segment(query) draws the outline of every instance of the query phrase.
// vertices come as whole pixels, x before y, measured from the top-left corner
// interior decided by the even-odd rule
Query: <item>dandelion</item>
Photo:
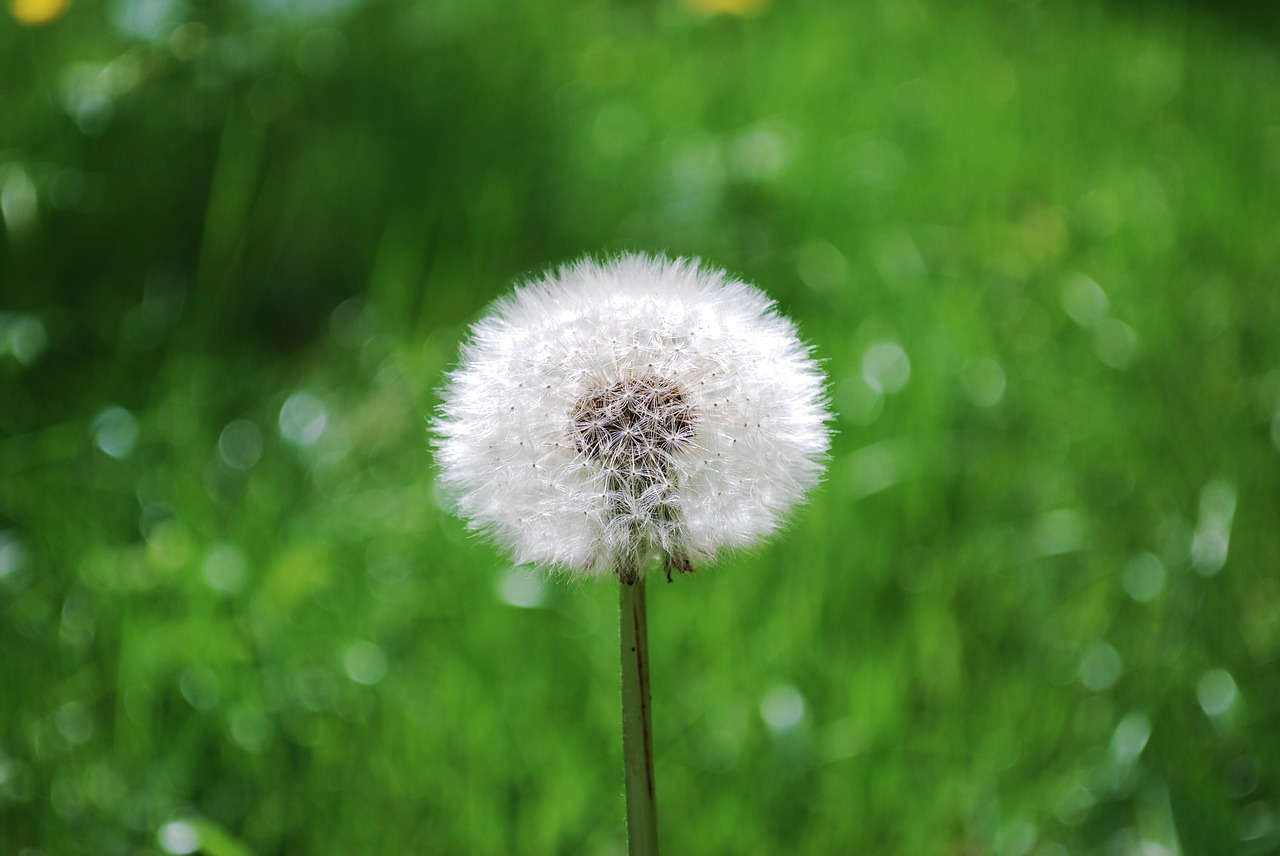
[[[582,261],[516,290],[475,325],[442,395],[441,417],[436,422],[438,456],[444,486],[471,527],[487,531],[519,561],[579,575],[643,576],[652,557],[661,557],[667,570],[688,571],[713,559],[722,549],[748,547],[772,533],[821,476],[828,440],[822,375],[794,329],[761,291],[693,261],[628,255],[606,263]]]
[[[774,532],[820,478],[829,441],[823,376],[796,331],[761,291],[696,261],[625,255],[608,262],[579,261],[522,287],[498,302],[473,328],[443,392],[435,443],[443,486],[471,527],[488,533],[518,561],[577,576],[617,576],[621,584],[624,745],[632,853],[656,853],[643,578],[659,561],[666,574],[690,572],[727,550],[752,546]]]

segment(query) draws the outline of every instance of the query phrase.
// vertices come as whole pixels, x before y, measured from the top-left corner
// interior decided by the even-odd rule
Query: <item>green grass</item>
[[[120,32],[131,5],[83,1],[52,24],[28,28],[0,19],[0,660],[0,850],[9,853],[157,853],[196,834],[204,853],[619,853],[625,849],[614,589],[517,573],[438,505],[424,423],[467,323],[516,279],[581,254],[629,248],[704,256],[763,286],[799,324],[830,372],[839,430],[826,483],[773,544],[649,591],[660,832],[667,853],[1202,854],[1280,852],[1280,301],[1280,54],[1271,24],[1215,16],[1209,7],[1079,3],[776,3],[757,17],[703,17],[678,4],[369,2],[326,15],[192,2],[147,36]]]

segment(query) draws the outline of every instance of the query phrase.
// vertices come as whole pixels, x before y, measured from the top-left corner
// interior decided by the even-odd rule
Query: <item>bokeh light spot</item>
[[[899,147],[889,140],[877,137],[865,137],[854,142],[850,145],[847,157],[851,165],[849,176],[850,184],[869,190],[887,190],[898,184],[906,168],[906,159]]]
[[[1239,834],[1242,841],[1256,841],[1270,837],[1274,834],[1276,824],[1273,809],[1266,801],[1256,801],[1247,805],[1241,810],[1239,821]]]
[[[742,178],[761,182],[775,179],[786,164],[789,156],[787,146],[780,134],[772,130],[764,128],[757,128],[738,135],[730,145],[728,153],[728,163],[732,174]]]
[[[60,707],[53,718],[59,733],[70,743],[75,744],[85,744],[93,736],[95,729],[94,721],[87,707],[81,701],[70,701]]]
[[[261,752],[269,744],[271,733],[271,723],[263,711],[253,704],[243,704],[235,709],[228,718],[227,727],[232,740],[246,752],[255,753]]]
[[[1096,803],[1096,798],[1090,790],[1082,785],[1077,785],[1064,793],[1058,801],[1055,810],[1055,815],[1059,821],[1066,825],[1075,825],[1085,818]]]
[[[181,674],[179,680],[179,688],[185,700],[196,710],[206,711],[216,708],[221,695],[221,683],[216,674],[208,667],[199,664],[188,666]]]
[[[233,469],[244,471],[253,467],[261,457],[264,441],[261,431],[253,422],[241,419],[233,421],[225,427],[220,436],[218,446],[220,456],[225,463]]]
[[[236,545],[223,543],[213,546],[207,554],[202,565],[202,576],[208,586],[215,591],[225,594],[236,594],[244,589],[248,575],[248,562],[244,553]]]
[[[1165,567],[1158,557],[1150,553],[1141,553],[1131,558],[1125,567],[1123,574],[1123,585],[1127,594],[1136,601],[1145,603],[1155,599],[1164,588],[1166,576]]]
[[[0,531],[0,583],[14,576],[22,569],[25,558],[25,550],[21,541],[12,530]]]
[[[1238,693],[1237,686],[1231,675],[1222,668],[1214,668],[1203,674],[1197,684],[1196,692],[1198,702],[1206,714],[1212,717],[1218,717],[1226,713],[1235,703]]]
[[[35,184],[24,169],[17,165],[9,165],[7,169],[0,173],[0,219],[13,239],[24,239],[35,227],[38,215],[38,196]]]
[[[98,448],[113,458],[124,459],[131,455],[137,442],[139,430],[136,418],[128,411],[119,407],[111,407],[101,412],[94,421],[93,426],[95,442]]]
[[[10,0],[9,7],[12,15],[19,23],[30,26],[46,24],[62,16],[69,8],[71,0]]]
[[[910,456],[902,441],[892,439],[879,442],[858,450],[847,457],[842,466],[845,477],[851,482],[853,496],[860,498],[874,494],[893,486],[903,479],[903,463]]]
[[[803,697],[795,687],[787,684],[780,684],[768,690],[760,700],[759,707],[761,715],[767,725],[775,732],[787,731],[796,727],[804,717],[806,705]]]
[[[1037,839],[1038,831],[1036,825],[1029,820],[1015,820],[1003,826],[998,831],[995,839],[996,851],[1001,856],[1023,856],[1030,852]]]
[[[1083,274],[1075,274],[1067,279],[1062,288],[1061,301],[1064,310],[1076,323],[1083,327],[1091,326],[1106,316],[1109,310],[1109,301],[1105,292],[1093,279]]]
[[[200,837],[197,828],[186,821],[172,821],[163,825],[158,832],[157,841],[161,848],[169,853],[178,855],[194,853],[200,847]]]
[[[727,772],[737,765],[741,752],[741,741],[732,731],[721,728],[706,733],[700,742],[695,762],[704,769],[714,772]]]
[[[112,100],[104,89],[104,70],[99,64],[79,62],[70,65],[63,70],[59,84],[62,107],[76,123],[81,132],[89,136],[98,136],[110,125],[114,112]]]
[[[1116,759],[1122,762],[1128,762],[1138,757],[1146,746],[1151,733],[1151,720],[1144,712],[1136,711],[1125,716],[1117,726],[1112,738],[1111,749]]]
[[[499,582],[498,593],[501,600],[513,606],[524,608],[534,608],[542,603],[545,593],[545,583],[528,568],[513,568],[505,573]]]
[[[1114,647],[1106,643],[1098,643],[1091,647],[1082,659],[1079,669],[1079,677],[1083,685],[1088,689],[1095,692],[1103,692],[1114,686],[1122,673],[1122,662],[1119,654]]]
[[[1218,572],[1224,565],[1228,556],[1231,530],[1236,506],[1236,491],[1232,483],[1219,479],[1210,482],[1203,488],[1200,501],[1200,512],[1190,550],[1193,566],[1202,576],[1209,576]]]
[[[319,399],[307,392],[294,392],[283,405],[279,414],[278,423],[281,434],[287,441],[299,446],[310,447],[318,441],[324,432],[328,422],[328,414],[323,404]]]
[[[191,535],[187,528],[178,520],[168,516],[151,523],[145,515],[141,526],[147,546],[146,556],[149,560],[160,567],[175,569],[183,566],[190,559],[193,547]],[[168,513],[161,509],[160,514]]]
[[[1196,538],[1192,542],[1192,559],[1200,576],[1211,576],[1220,571],[1226,562],[1226,555],[1231,547],[1230,532],[1214,527],[1208,527],[1196,531]]]
[[[387,673],[388,665],[386,656],[380,647],[370,641],[359,641],[349,646],[344,653],[343,662],[345,672],[351,680],[364,685],[374,685],[382,681]]]
[[[843,287],[846,281],[848,270],[847,260],[838,248],[828,242],[816,239],[807,242],[800,247],[796,255],[796,273],[804,283],[816,291],[835,291]]]
[[[59,628],[59,636],[64,643],[74,647],[84,647],[91,643],[96,632],[97,614],[92,600],[79,591],[73,591],[64,601]]]
[[[999,363],[989,357],[980,357],[968,363],[961,375],[961,383],[967,398],[975,405],[981,407],[991,407],[1000,401],[1004,394],[1006,385],[1006,376]]]
[[[338,343],[349,348],[359,348],[376,332],[377,320],[375,310],[359,298],[350,298],[334,308],[330,315],[329,326],[331,334]]]
[[[48,344],[48,334],[42,321],[34,315],[0,313],[0,355],[8,351],[22,366],[29,366],[35,363],[44,352]]]
[[[1037,552],[1044,556],[1062,555],[1080,550],[1085,543],[1088,536],[1086,521],[1082,513],[1076,509],[1059,509],[1044,513],[1037,519],[1033,539]]]
[[[879,272],[886,282],[895,286],[908,286],[923,280],[928,276],[928,267],[915,242],[908,234],[898,231],[889,231],[876,236],[873,248],[873,258]]]
[[[1093,345],[1095,353],[1102,362],[1109,367],[1117,369],[1126,368],[1133,360],[1137,347],[1137,335],[1133,328],[1123,322],[1113,318],[1106,318],[1099,321],[1094,328]]]
[[[111,23],[122,35],[147,40],[156,40],[167,34],[169,27],[180,22],[186,11],[185,3],[181,0],[119,0],[109,5],[109,18]]]
[[[835,390],[836,406],[841,418],[859,425],[869,425],[879,417],[883,410],[884,397],[880,390],[871,386],[862,375],[847,377],[839,382]]]
[[[910,360],[902,347],[895,342],[886,341],[874,344],[865,352],[862,363],[862,375],[868,386],[876,390],[892,394],[902,389],[907,383],[910,377],[911,369]]]

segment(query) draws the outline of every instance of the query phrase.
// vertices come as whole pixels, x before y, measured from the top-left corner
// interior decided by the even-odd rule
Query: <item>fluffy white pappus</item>
[[[632,254],[604,262],[582,260],[520,287],[498,302],[474,325],[442,392],[434,442],[444,488],[470,526],[487,532],[519,561],[580,575],[640,576],[660,556],[667,570],[688,571],[725,549],[747,547],[772,534],[821,477],[829,445],[828,414],[823,375],[793,326],[761,291],[695,260],[656,258]]]

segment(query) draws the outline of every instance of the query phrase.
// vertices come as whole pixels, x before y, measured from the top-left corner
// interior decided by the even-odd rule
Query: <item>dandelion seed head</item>
[[[494,304],[468,334],[457,367],[444,385],[434,441],[442,483],[460,515],[512,552],[514,560],[581,575],[642,574],[655,556],[681,571],[710,560],[723,550],[750,546],[774,532],[820,478],[829,441],[823,376],[794,327],[760,290],[691,260],[625,255],[606,262],[582,260],[522,286]]]

